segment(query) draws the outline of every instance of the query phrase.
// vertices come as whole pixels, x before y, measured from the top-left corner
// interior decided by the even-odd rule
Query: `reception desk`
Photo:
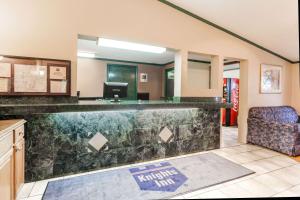
[[[92,170],[151,160],[220,148],[220,108],[232,106],[219,101],[194,101],[173,100],[171,101],[123,101],[119,103],[114,103],[107,101],[86,101],[75,103],[27,104],[0,104],[0,119],[22,118],[27,121],[25,133],[26,143],[26,181],[34,181]]]

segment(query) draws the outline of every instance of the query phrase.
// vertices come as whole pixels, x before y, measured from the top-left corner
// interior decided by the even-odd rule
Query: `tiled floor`
[[[256,172],[255,174],[221,184],[196,191],[175,197],[176,198],[185,199],[194,198],[231,198],[254,197],[291,197],[300,196],[300,163],[285,155],[266,149],[257,146],[245,144],[238,144],[235,139],[235,143],[232,138],[237,137],[237,129],[225,128],[225,137],[223,137],[225,146],[220,149],[211,151],[232,161],[242,165]],[[19,195],[18,199],[29,200],[40,200],[48,182],[55,179],[51,179],[32,183],[28,183],[24,185]],[[231,140],[227,138],[226,133],[229,133],[227,135],[232,136]],[[191,155],[179,156],[182,157],[190,156],[196,154],[189,154]],[[89,172],[84,174],[88,174],[97,172],[99,171]],[[129,167],[127,166],[117,167],[120,168]],[[78,174],[72,176],[78,176],[83,174]],[[66,177],[62,177],[58,179],[68,178]],[[140,165],[145,163],[135,164],[136,165]],[[197,154],[205,153],[206,152],[196,153]],[[104,169],[108,171],[113,169]],[[163,160],[168,160],[173,158],[165,159]],[[157,162],[157,160],[149,162]]]
[[[229,147],[238,145],[241,143],[238,143],[238,128],[236,127],[224,127],[223,125],[222,130],[222,134],[221,147]]]

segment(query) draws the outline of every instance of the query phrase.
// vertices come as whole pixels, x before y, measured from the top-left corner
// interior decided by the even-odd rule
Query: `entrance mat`
[[[101,172],[65,179],[53,181],[49,182],[43,197],[44,200],[83,200],[87,199],[92,200],[143,199],[164,199],[201,189],[207,187],[222,183],[254,173],[254,172],[242,166],[228,160],[213,153],[203,154],[181,158],[176,158],[166,161],[142,165],[135,167],[131,167]]]

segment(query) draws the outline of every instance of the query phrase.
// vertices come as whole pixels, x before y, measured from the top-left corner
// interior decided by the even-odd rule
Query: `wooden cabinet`
[[[17,193],[20,189],[24,181],[25,154],[24,128],[25,120],[4,120],[0,122],[0,190],[1,200],[11,200],[16,199]]]
[[[12,138],[13,136],[13,132],[9,132],[4,135],[0,136],[0,191],[1,199],[5,200],[12,199],[14,198],[13,183],[13,142]]]
[[[13,183],[11,179],[13,175],[13,160],[11,155],[10,155],[1,160],[0,169],[0,189],[1,199],[13,199]]]

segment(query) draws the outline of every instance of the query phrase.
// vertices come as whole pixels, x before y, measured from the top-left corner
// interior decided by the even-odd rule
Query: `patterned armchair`
[[[248,119],[248,132],[247,139],[248,143],[262,146],[276,151],[287,154],[290,156],[296,156],[300,155],[300,124],[296,122],[298,122],[298,117],[297,113],[293,107],[287,106],[280,106],[276,107],[254,107],[249,110]]]

